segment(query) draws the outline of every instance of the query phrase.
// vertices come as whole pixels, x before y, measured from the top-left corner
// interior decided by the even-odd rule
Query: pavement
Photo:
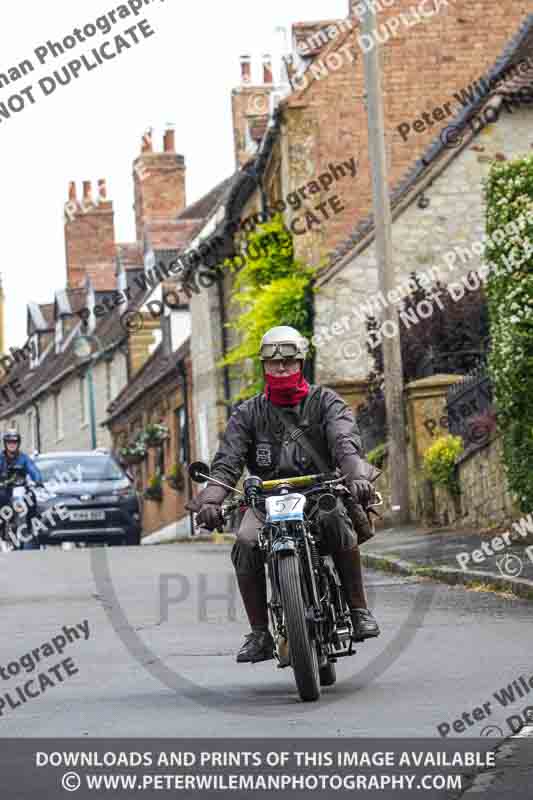
[[[364,545],[361,550],[366,566],[399,574],[433,578],[453,585],[462,584],[475,588],[483,586],[499,591],[508,592],[533,601],[533,542],[531,535],[507,546],[500,532],[459,531],[451,529],[420,528],[413,525],[391,529],[380,529],[374,538]],[[500,549],[496,552],[493,543],[496,536],[501,540]]]
[[[148,547],[107,547],[65,550],[58,548],[0,555],[2,590],[2,639],[0,643],[0,667],[12,666],[0,681],[1,723],[4,737],[25,739],[32,737],[166,737],[265,738],[304,738],[419,737],[466,746],[470,737],[496,737],[486,744],[493,748],[527,723],[527,708],[533,708],[533,693],[512,691],[513,686],[533,685],[531,654],[531,604],[522,598],[446,585],[425,578],[365,569],[368,601],[382,627],[381,637],[358,645],[355,656],[338,660],[336,685],[325,689],[318,703],[300,702],[291,669],[277,669],[274,662],[236,665],[234,656],[248,628],[230,560],[231,543],[193,542]],[[498,798],[510,796],[503,789],[525,785],[533,770],[532,747],[518,754],[514,738],[510,755],[497,770],[470,778],[498,783]],[[90,632],[65,644],[62,654],[45,657],[34,669],[25,656],[61,634],[64,627],[82,626]],[[69,674],[63,668],[61,678],[23,702],[15,689],[44,671],[69,658]],[[416,543],[418,534],[406,531],[395,534],[382,532],[370,543],[384,551],[394,542]],[[472,712],[489,704],[481,719]],[[13,677],[17,661],[25,666]]]

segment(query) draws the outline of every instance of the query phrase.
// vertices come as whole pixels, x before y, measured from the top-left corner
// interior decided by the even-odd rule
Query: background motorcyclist
[[[265,391],[241,403],[232,414],[211,468],[211,476],[235,487],[244,469],[264,480],[330,471],[338,467],[346,478],[354,502],[360,507],[369,503],[373,495],[373,487],[367,476],[372,469],[361,457],[361,442],[358,427],[351,408],[330,388],[308,384],[303,375],[303,366],[308,347],[308,341],[293,327],[279,326],[269,330],[261,340],[260,357],[264,367]],[[242,599],[252,629],[237,655],[237,662],[257,662],[273,657],[273,640],[268,628],[266,580],[263,554],[258,545],[258,535],[263,523],[249,507],[242,519],[232,551],[232,558]],[[334,559],[351,611],[355,642],[379,635],[379,628],[366,603],[358,544],[350,518],[340,499],[336,511],[320,517],[321,540]],[[189,510],[198,512],[197,523],[209,529],[217,528],[221,523],[220,506],[230,490],[215,484],[209,484],[188,505]],[[305,434],[306,447],[299,443],[294,426]],[[292,432],[280,418],[279,410],[291,424]]]
[[[15,429],[7,429],[3,435],[3,441],[4,449],[0,456],[0,475],[4,481],[9,475],[10,468],[15,467],[21,467],[29,477],[35,484],[42,485],[42,477],[38,468],[29,456],[20,451],[21,439],[19,432]],[[11,489],[0,490],[0,508],[11,503]],[[37,539],[33,536],[28,540],[22,542],[22,549],[39,549],[39,544]],[[31,531],[31,520],[35,514],[35,497],[33,504],[28,510],[27,521],[28,531]]]

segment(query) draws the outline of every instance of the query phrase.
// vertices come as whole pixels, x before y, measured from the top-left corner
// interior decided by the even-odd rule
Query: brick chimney
[[[145,227],[153,223],[163,223],[174,220],[179,213],[184,210],[186,203],[185,178],[185,164],[184,157],[176,154],[174,129],[170,125],[164,133],[163,152],[154,152],[152,130],[146,132],[143,137],[140,156],[135,160],[133,166],[137,241],[145,243]]]
[[[272,61],[272,57],[268,54],[263,55],[263,80],[264,84],[272,84],[273,82]]]
[[[242,55],[240,61],[241,82],[239,87],[234,89],[232,93],[232,109],[236,165],[238,169],[255,154],[267,127],[270,105],[270,95],[273,89],[273,72],[272,57],[267,54],[262,57],[262,83],[254,84],[252,78],[252,61],[250,55]]]
[[[90,276],[96,289],[110,289],[115,287],[115,266],[114,261],[116,253],[113,204],[107,198],[106,180],[102,179],[98,181],[98,197],[94,200],[92,183],[84,180],[82,198],[78,199],[75,181],[69,183],[68,201],[65,205],[65,236],[67,275],[67,288],[80,288],[84,286],[86,277]]]

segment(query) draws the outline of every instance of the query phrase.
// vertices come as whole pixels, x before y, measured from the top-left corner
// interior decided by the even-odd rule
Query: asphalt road
[[[478,736],[488,724],[510,734],[506,718],[533,703],[533,693],[503,708],[492,695],[513,681],[533,674],[531,655],[531,605],[526,601],[437,584],[424,579],[393,577],[377,572],[366,572],[369,599],[383,630],[380,638],[360,645],[356,656],[338,661],[338,685],[325,690],[318,704],[300,703],[290,669],[277,670],[273,662],[237,666],[233,657],[247,629],[239,597],[235,594],[228,545],[186,544],[164,546],[13,553],[0,555],[2,633],[0,663],[3,668],[59,635],[64,625],[73,626],[88,621],[89,636],[66,644],[62,655],[42,656],[37,672],[68,658],[73,675],[50,675],[55,686],[46,686],[41,694],[13,708],[6,702],[0,720],[3,737],[103,736],[160,737],[314,736],[439,737],[437,727],[491,701],[490,716],[467,727],[455,737]],[[18,675],[0,679],[2,697],[32,677],[27,658]]]

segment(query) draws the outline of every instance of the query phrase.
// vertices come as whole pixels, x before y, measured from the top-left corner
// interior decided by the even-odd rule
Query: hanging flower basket
[[[133,465],[142,463],[142,462],[146,456],[146,447],[142,438],[140,435],[134,442],[119,450],[119,456],[125,463]]]
[[[159,423],[151,424],[146,427],[143,433],[143,440],[145,445],[149,448],[154,448],[158,447],[169,438],[169,430],[166,425]]]
[[[181,492],[185,489],[185,477],[183,467],[181,464],[174,464],[171,469],[166,478],[168,484],[174,491]]]

